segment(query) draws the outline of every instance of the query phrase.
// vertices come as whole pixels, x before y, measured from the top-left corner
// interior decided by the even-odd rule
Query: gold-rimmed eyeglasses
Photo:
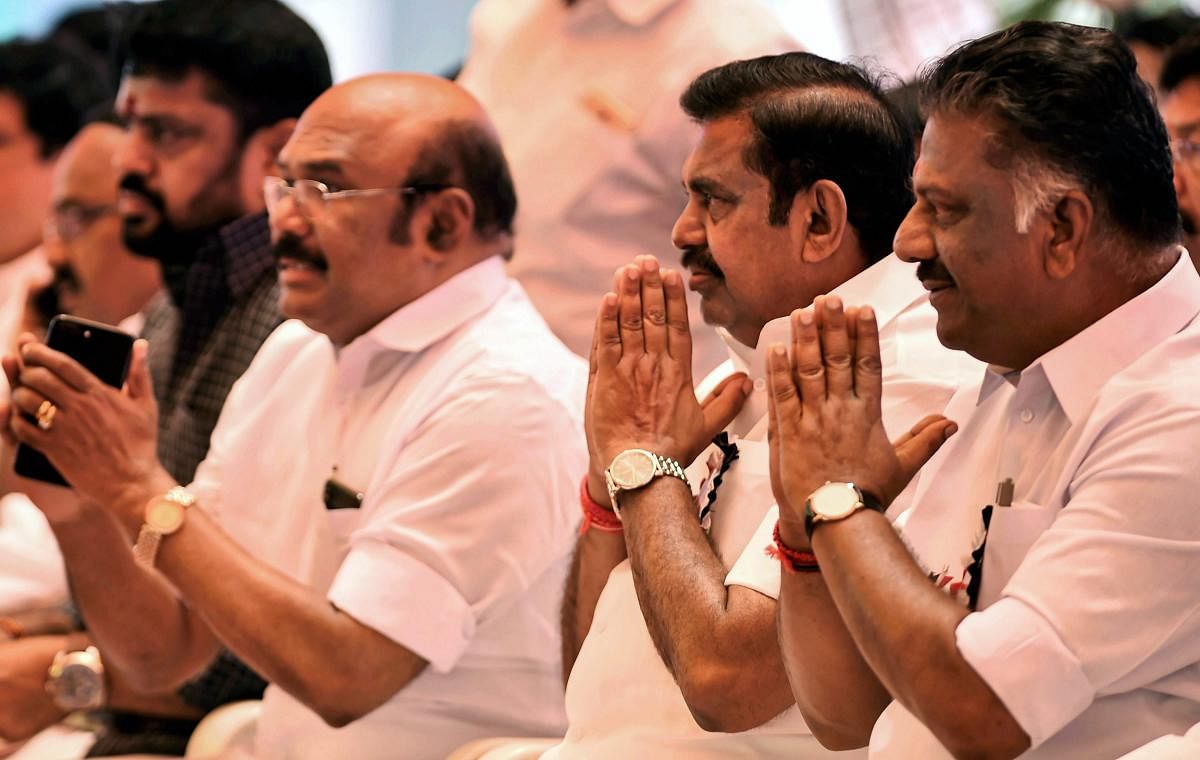
[[[286,197],[291,197],[299,210],[306,218],[311,219],[322,211],[328,202],[346,199],[366,197],[389,194],[413,195],[438,192],[455,186],[433,183],[396,187],[337,190],[331,191],[325,183],[308,179],[287,180],[279,177],[266,176],[263,185],[264,195],[268,213],[274,214],[277,207]]]

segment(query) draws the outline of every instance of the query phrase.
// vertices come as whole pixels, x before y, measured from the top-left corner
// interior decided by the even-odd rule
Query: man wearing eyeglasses
[[[40,302],[44,318],[64,312],[137,331],[139,325],[126,321],[137,317],[161,288],[160,267],[152,260],[134,255],[123,245],[120,220],[117,211],[117,178],[112,158],[122,138],[122,130],[113,124],[97,123],[84,128],[64,150],[56,169],[51,191],[51,208],[43,234],[43,250],[54,274]]]
[[[21,415],[5,411],[12,434],[45,452],[84,498],[79,507],[38,489],[43,510],[75,510],[74,519],[53,519],[80,605],[110,666],[143,690],[184,682],[224,645],[270,680],[254,750],[259,758],[441,758],[466,741],[491,734],[550,734],[564,729],[557,619],[575,528],[576,477],[588,462],[581,436],[586,367],[551,332],[503,265],[511,251],[516,198],[505,159],[486,114],[466,92],[445,80],[419,75],[381,74],[336,85],[304,112],[265,186],[284,314],[294,318],[271,335],[226,404],[208,456],[186,489],[155,459],[154,408],[142,343],[137,347],[126,392],[106,387],[65,356],[34,342],[4,364],[17,386],[12,412],[54,404],[58,411],[49,427],[32,425]]]
[[[1164,62],[1160,82],[1159,108],[1167,128],[1172,151],[1175,189],[1187,245],[1194,262],[1200,263],[1200,195],[1200,34],[1194,33],[1186,36],[1170,50]]]

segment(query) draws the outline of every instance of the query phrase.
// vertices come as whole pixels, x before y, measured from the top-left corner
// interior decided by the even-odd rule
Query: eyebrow
[[[708,194],[730,194],[731,191],[719,182],[711,178],[703,176],[693,177],[682,183],[685,189],[695,193]]]
[[[309,175],[344,177],[344,171],[342,165],[335,161],[326,160],[322,161],[301,162],[297,167],[302,174]],[[274,163],[276,168],[282,172],[286,172],[288,166],[277,157]]]
[[[1175,132],[1184,133],[1190,133],[1200,129],[1200,120],[1191,120],[1193,121],[1175,124],[1167,124],[1168,129]]]

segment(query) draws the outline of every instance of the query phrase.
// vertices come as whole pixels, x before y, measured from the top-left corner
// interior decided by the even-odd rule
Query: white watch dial
[[[621,452],[614,459],[610,467],[611,475],[615,485],[622,489],[633,489],[646,485],[654,476],[657,466],[653,455],[643,450],[634,449]]]
[[[858,491],[851,485],[847,483],[829,483],[816,490],[812,495],[810,500],[812,512],[820,517],[833,520],[840,519],[847,516],[858,508],[861,502]]]

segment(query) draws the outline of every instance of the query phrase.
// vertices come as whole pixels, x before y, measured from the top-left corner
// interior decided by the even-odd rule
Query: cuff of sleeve
[[[337,607],[428,661],[435,671],[446,672],[453,668],[466,649],[475,632],[475,621],[471,607],[452,584],[428,566],[400,551],[378,541],[362,541],[355,545],[338,571],[327,598]]]
[[[726,576],[724,583],[726,587],[735,585],[749,588],[773,599],[778,599],[780,593],[781,577],[781,565],[779,559],[771,555],[769,551],[774,545],[773,531],[778,518],[778,508],[773,506],[767,513],[748,543]]]
[[[980,612],[970,614],[962,620],[956,630],[956,642],[960,653],[995,693],[1030,738],[1032,747],[1036,747],[1058,732],[1086,709],[1093,700],[1095,692],[1078,659],[1065,645],[1050,624],[1032,608],[1018,599],[1006,597]]]

